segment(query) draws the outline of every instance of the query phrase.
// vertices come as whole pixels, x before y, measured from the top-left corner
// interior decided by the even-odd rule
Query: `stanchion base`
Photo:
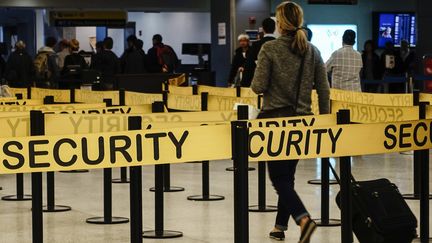
[[[113,217],[109,220],[105,220],[105,218],[103,217],[94,217],[92,218],[88,218],[86,221],[86,223],[93,224],[119,224],[128,223],[129,221],[129,219],[128,218],[120,217]]]
[[[224,196],[214,195],[210,195],[205,197],[202,195],[196,195],[192,196],[188,196],[187,199],[193,201],[217,201],[224,200],[225,198]]]
[[[164,188],[164,192],[178,192],[185,191],[185,188],[182,187],[172,186],[167,190],[168,189]],[[154,192],[155,192],[155,187],[153,187],[149,189],[149,191]]]
[[[406,200],[420,200],[420,195],[414,194],[402,194],[402,197]],[[432,195],[429,195],[429,199],[432,199]]]
[[[227,170],[225,171],[229,171],[233,172],[234,171],[234,167],[229,167],[225,169]],[[252,167],[248,167],[248,171],[255,171],[256,169]]]
[[[61,173],[87,173],[90,171],[88,170],[82,169],[84,170],[77,170],[63,171],[58,171]]]
[[[144,237],[142,238],[160,239],[174,238],[178,238],[183,236],[183,233],[178,231],[165,230],[161,232],[151,231],[144,231],[142,235]]]
[[[27,201],[32,200],[32,196],[30,195],[23,195],[23,197],[22,198],[18,198],[17,195],[7,195],[9,196],[5,196],[1,198],[2,200],[7,201]]]
[[[125,180],[120,178],[116,178],[118,179],[114,179],[113,178],[112,183],[119,184],[125,184],[130,183],[130,180],[128,179]]]
[[[310,180],[309,179],[308,184],[315,185],[321,185],[322,183],[321,179],[313,179],[315,180]],[[335,180],[330,180],[329,183],[329,185],[335,185],[339,183]]]
[[[341,226],[341,220],[337,219],[330,219],[326,222],[325,223],[320,219],[314,219],[315,223],[316,221],[317,226],[322,227],[337,227]]]
[[[263,208],[259,207],[259,205],[252,205],[254,206],[249,206],[249,212],[275,212],[279,209],[278,208],[277,206],[265,205],[265,207]]]
[[[53,209],[48,209],[48,206],[43,206],[42,210],[44,211],[42,212],[63,212],[70,211],[72,208],[68,206],[60,205],[55,205]]]

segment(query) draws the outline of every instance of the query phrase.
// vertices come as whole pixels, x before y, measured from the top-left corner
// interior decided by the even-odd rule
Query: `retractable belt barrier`
[[[78,169],[90,169],[132,166],[210,160],[231,159],[231,127],[227,125],[209,125],[200,127],[156,129],[141,131],[73,135],[9,138],[0,138],[0,155],[3,160],[0,164],[0,174],[54,171]],[[432,148],[432,120],[419,120],[421,121],[346,125],[338,125],[323,127],[308,127],[288,129],[279,127],[265,128],[250,128],[250,150],[249,157],[250,161],[267,161],[287,159],[305,159],[323,157],[335,157],[387,153],[426,149]],[[353,146],[353,144],[362,144],[362,146]]]
[[[0,105],[2,108],[0,109],[3,109],[4,106],[23,106],[38,105],[42,105],[44,104],[43,99],[26,99],[20,100],[17,99],[13,100],[0,100]]]

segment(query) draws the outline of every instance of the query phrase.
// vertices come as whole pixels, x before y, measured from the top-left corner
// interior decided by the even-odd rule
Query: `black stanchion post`
[[[76,103],[76,101],[75,88],[71,87],[73,88],[70,88],[70,103],[72,104]],[[82,169],[84,170],[74,170],[64,171],[60,171],[60,173],[70,173],[74,174],[79,173],[87,173],[90,171],[88,170]]]
[[[187,198],[188,200],[199,201],[212,201],[225,200],[224,196],[216,195],[210,195],[209,170],[209,161],[202,161],[202,195],[198,195],[188,196]],[[203,111],[207,111],[208,109],[208,94],[207,92],[203,92],[202,94],[201,92],[201,110]]]
[[[175,238],[182,237],[183,233],[178,231],[164,230],[164,169],[163,165],[159,164],[160,165],[155,165],[155,230],[145,231],[143,233],[143,237],[146,238],[160,239],[169,238]],[[164,111],[164,102],[155,102],[152,106],[152,112],[156,113]]]
[[[163,165],[164,175],[164,192],[180,192],[186,190],[182,187],[174,186],[171,186],[171,181],[170,168],[170,164],[165,164]],[[163,103],[166,107],[167,106],[168,98],[168,92],[163,91]],[[164,112],[164,107],[161,107],[159,111],[155,111],[155,112],[162,113]],[[149,189],[153,192],[155,191],[155,188],[153,187]]]
[[[47,205],[43,207],[43,211],[46,212],[61,212],[70,211],[72,207],[61,205],[55,205],[55,173],[53,172],[47,172],[46,174],[47,182],[46,187],[47,185]],[[44,99],[44,104],[53,104],[55,103],[54,96],[46,96]],[[46,133],[44,132],[45,133],[41,135],[43,135]],[[41,118],[44,119],[44,117]],[[44,120],[43,123],[44,125]]]
[[[420,172],[421,170],[420,179],[420,222],[420,242],[429,242],[429,234],[430,236],[429,227],[429,200],[430,196],[429,191],[429,150],[428,149],[424,150],[417,151],[421,154],[419,155],[420,159]],[[419,119],[426,119],[426,108],[429,102],[420,102],[419,111]]]
[[[241,87],[237,86],[236,89],[236,97],[241,97]]]
[[[30,86],[28,87],[27,88],[27,99],[31,99],[32,95],[31,97],[31,91],[32,87]]]
[[[248,203],[248,164],[249,142],[249,134],[247,125],[247,121],[234,121],[232,124],[232,151],[235,171],[234,169],[234,243],[249,243],[249,226]]]
[[[340,157],[340,190],[341,224],[341,243],[353,243],[352,226],[352,201],[351,178],[351,157]],[[337,118],[338,124],[350,124],[350,110],[340,110],[337,114]]]
[[[32,181],[32,243],[43,243],[43,225],[42,194],[42,172],[31,173]],[[30,111],[30,135],[35,136],[44,135],[45,131],[44,130],[44,114],[40,111]]]
[[[261,161],[259,162],[258,163],[258,205],[250,206],[249,209],[250,212],[273,212],[277,211],[277,206],[267,205],[266,202],[266,163],[265,161]],[[259,95],[257,98],[258,109],[262,107],[261,103],[261,99]],[[240,115],[241,115],[240,111],[239,109],[238,118],[240,121],[241,119]]]
[[[70,102],[71,104],[76,103],[75,92],[75,88],[71,87],[73,88],[70,88]]]
[[[193,85],[192,88],[192,95],[198,95],[198,85]]]
[[[129,179],[127,177],[127,169],[126,167],[122,167],[121,169],[120,167],[120,178],[111,180],[114,183],[129,183]],[[126,104],[125,89],[119,89],[119,105],[121,106],[125,106]]]
[[[19,93],[20,94],[15,94],[15,96],[18,100],[22,100],[23,98],[23,94]]]
[[[129,219],[128,218],[120,217],[113,217],[112,214],[112,183],[111,185],[112,179],[112,169],[110,168],[104,168],[103,171],[103,186],[104,194],[103,198],[104,210],[104,216],[102,217],[95,217],[89,218],[85,221],[91,224],[115,224],[128,223]],[[108,107],[112,106],[112,100],[110,99],[103,99],[103,102],[107,104],[105,105]]]
[[[130,233],[131,243],[142,243],[142,230],[143,226],[142,198],[142,167],[140,166],[129,167],[130,171]],[[133,117],[129,117],[128,122],[128,128],[131,132],[131,130],[141,130],[142,126],[142,117],[138,116]]]

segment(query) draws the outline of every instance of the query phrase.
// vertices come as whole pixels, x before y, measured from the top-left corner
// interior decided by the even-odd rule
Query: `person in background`
[[[331,74],[331,83],[333,88],[345,90],[361,92],[360,72],[363,66],[361,54],[353,49],[353,45],[355,44],[356,37],[356,33],[352,30],[345,30],[343,37],[343,47],[333,53],[328,61],[327,60],[326,66],[327,72]]]
[[[364,49],[362,53],[362,57],[363,67],[361,73],[361,79],[364,80],[379,80],[381,79],[380,60],[379,56],[375,53],[375,46],[373,41],[371,40],[367,40],[364,45]],[[365,88],[364,92],[368,92],[377,93],[379,90],[379,84],[365,84],[364,88]]]
[[[394,77],[403,77],[402,71],[402,60],[400,54],[395,50],[394,45],[392,41],[386,42],[384,51],[382,52],[380,60],[381,64],[382,75],[381,75],[383,79]],[[389,93],[404,93],[405,89],[405,83],[389,83]]]
[[[242,79],[242,75],[246,61],[249,55],[250,47],[250,39],[248,35],[246,34],[240,34],[238,37],[239,46],[235,51],[231,66],[231,70],[229,76],[228,83],[230,86],[233,85],[240,85]]]
[[[152,39],[153,43],[153,47],[148,50],[148,71],[154,73],[173,73],[179,64],[179,60],[177,55],[172,47],[163,43],[163,37],[159,34],[155,34]]]
[[[123,74],[140,74],[145,72],[145,55],[143,55],[142,47],[140,47],[141,51],[140,51],[138,45],[137,47],[138,41],[138,39],[133,35],[134,36],[129,36],[127,40],[128,42],[128,49],[126,49],[120,60],[121,60],[121,69]]]
[[[98,70],[101,74],[101,85],[100,90],[111,90],[114,88],[114,84],[116,80],[116,75],[120,73],[120,62],[118,58],[114,52],[112,52],[113,44],[113,39],[110,37],[106,37],[103,42],[103,49],[99,55],[97,61],[94,66],[94,69]]]
[[[405,76],[409,76],[412,75],[414,70],[415,70],[415,61],[416,57],[415,52],[410,49],[410,45],[408,41],[406,40],[402,40],[400,49],[399,54],[401,62],[401,73],[407,75]]]
[[[263,44],[269,41],[275,40],[274,31],[275,33],[275,22],[272,18],[267,18],[262,22],[262,26],[264,34],[263,38],[258,41],[252,44],[244,66],[243,77],[241,81],[241,87],[250,87],[254,74],[256,67],[256,62],[258,58],[259,53]]]
[[[6,80],[7,80],[10,87],[19,88],[25,88],[31,86],[32,82],[33,68],[33,61],[31,56],[27,52],[25,43],[22,41],[18,41],[15,46],[15,50],[9,57],[6,64],[5,75]]]
[[[279,5],[276,10],[277,26],[278,32],[282,34],[278,39],[268,42],[263,45],[258,57],[257,66],[251,87],[256,94],[263,94],[263,109],[258,118],[268,118],[311,115],[311,100],[312,88],[315,86],[318,95],[320,114],[327,114],[330,110],[330,91],[324,64],[318,49],[307,41],[307,37],[303,27],[303,10],[299,5],[293,2],[287,1]],[[272,161],[267,163],[270,178],[278,195],[278,209],[275,226],[268,236],[277,240],[284,240],[289,218],[293,218],[301,230],[300,243],[308,243],[317,226],[306,209],[294,187],[295,175],[298,160],[282,161]]]
[[[58,57],[54,49],[57,43],[57,39],[54,37],[47,37],[45,41],[45,46],[39,49],[35,59],[34,60],[34,68],[36,79],[36,86],[38,87],[47,88],[51,87],[53,88],[57,87],[57,81],[60,75],[60,70],[58,64]]]
[[[103,41],[98,41],[96,44],[95,54],[94,52],[92,55],[91,60],[90,69],[98,69],[95,67],[100,67],[100,58],[101,54],[103,51]]]
[[[66,56],[70,55],[71,51],[70,50],[69,41],[65,39],[63,39],[63,40],[59,42],[59,48],[61,50],[57,53],[58,59],[58,65],[60,70],[62,70],[64,66],[64,63]]]
[[[65,57],[64,66],[62,70],[62,75],[64,76],[68,76],[68,78],[75,78],[79,79],[81,76],[81,72],[82,70],[87,68],[87,64],[84,58],[84,57],[79,54],[80,44],[78,40],[74,39],[73,38],[70,42],[70,48],[71,54]]]

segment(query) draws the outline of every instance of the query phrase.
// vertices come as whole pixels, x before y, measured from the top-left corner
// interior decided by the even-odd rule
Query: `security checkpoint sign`
[[[336,89],[331,89],[330,94],[330,99],[335,101],[339,101],[353,103],[369,105],[390,106],[413,106],[413,94],[380,94],[348,91]]]
[[[136,166],[208,160],[218,160],[231,158],[231,125],[216,125],[214,126],[202,126],[187,128],[177,128],[109,133],[53,136],[38,136],[18,138],[0,138],[0,158],[0,174],[24,173],[86,169],[93,169]]]
[[[333,114],[340,110],[346,109],[351,111],[350,117],[352,122],[361,123],[375,123],[384,122],[405,121],[409,121],[418,120],[419,116],[419,108],[416,106],[407,107],[401,106],[385,106],[369,105],[336,101],[331,101],[331,108]]]
[[[321,127],[301,127],[292,129],[282,128],[250,128],[250,148],[249,155],[250,161],[265,161],[303,159],[330,157],[335,157],[390,153],[426,149],[432,148],[432,120],[422,120],[418,121],[368,124],[356,124]]]

